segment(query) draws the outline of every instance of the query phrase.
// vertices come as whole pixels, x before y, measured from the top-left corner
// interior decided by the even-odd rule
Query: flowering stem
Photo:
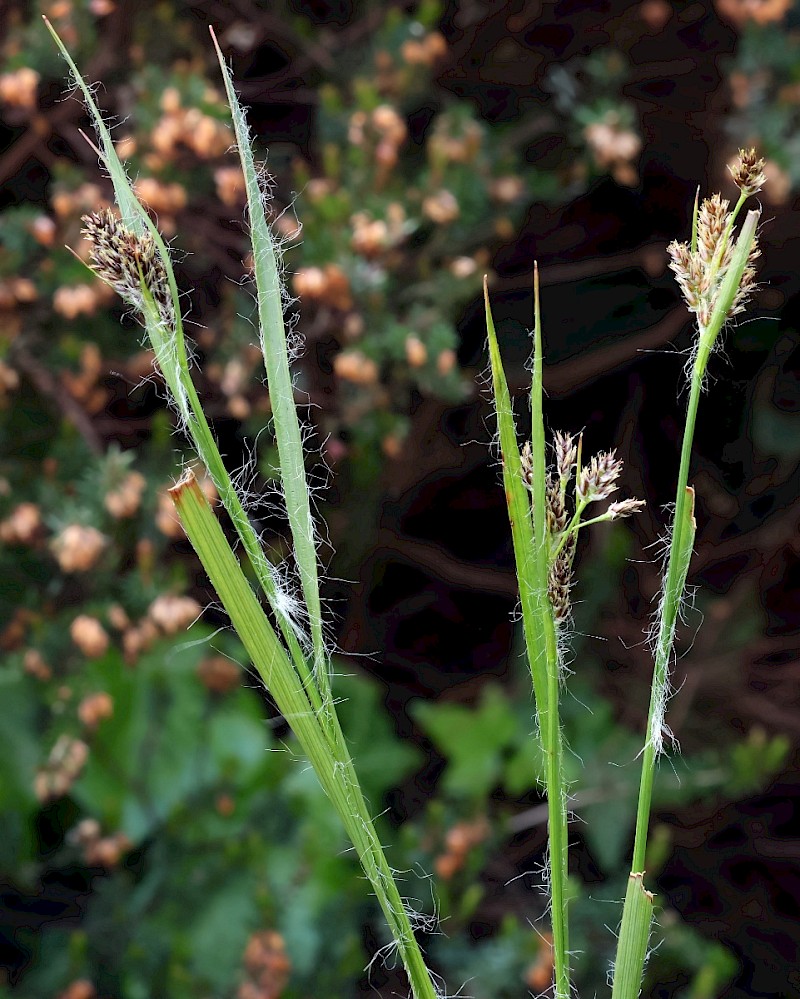
[[[673,652],[676,625],[693,549],[695,531],[694,510],[694,491],[688,485],[690,462],[700,397],[710,352],[726,321],[734,310],[753,246],[760,212],[750,211],[743,224],[729,263],[715,295],[707,323],[699,325],[699,336],[692,371],[677,486],[674,519],[654,655],[654,666],[645,743],[642,753],[642,764],[631,870],[631,878],[642,878],[637,892],[630,887],[625,900],[617,950],[612,999],[636,999],[640,993],[652,910],[652,895],[645,906],[642,901],[644,868],[656,762],[662,746],[665,704],[669,689],[669,667]],[[739,199],[721,240],[720,261],[733,224],[745,200],[744,192]],[[709,265],[716,277],[716,255]]]
[[[563,769],[563,744],[559,710],[560,678],[556,629],[552,606],[548,597],[548,574],[551,561],[546,516],[546,464],[543,407],[543,356],[538,266],[534,266],[534,358],[531,394],[532,429],[531,438],[533,469],[533,531],[535,586],[542,623],[547,682],[545,703],[537,705],[545,753],[548,812],[549,858],[556,997],[566,999],[570,994],[568,958],[567,880],[568,876],[567,792]]]
[[[687,519],[687,500],[690,504],[689,517],[693,519],[693,492],[687,488],[692,447],[702,383],[702,378],[695,373],[692,379],[681,453],[672,535],[664,591],[664,599],[656,644],[655,660],[647,727],[648,736],[643,752],[634,846],[631,871],[643,872],[644,868],[657,750],[660,738],[669,664],[672,652],[676,622],[692,548],[687,551],[682,535]],[[654,733],[654,726],[658,726],[658,733]]]
[[[549,540],[547,533],[545,449],[542,398],[542,350],[538,274],[537,269],[534,279],[535,297],[534,366],[531,396],[532,430],[530,479],[533,497],[525,485],[510,396],[494,327],[486,281],[484,285],[487,331],[505,489],[514,550],[526,651],[531,675],[539,731],[544,751],[549,828],[549,862],[556,997],[566,999],[570,996],[567,919],[567,839],[566,790],[563,772],[563,751],[559,712],[559,668],[556,624],[548,594]]]

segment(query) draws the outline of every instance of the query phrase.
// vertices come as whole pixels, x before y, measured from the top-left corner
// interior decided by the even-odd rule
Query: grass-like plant
[[[343,734],[333,698],[320,601],[317,545],[306,477],[302,433],[295,404],[278,259],[265,210],[265,198],[244,118],[224,59],[214,37],[245,181],[260,331],[280,466],[279,472],[299,586],[294,594],[265,553],[220,454],[193,384],[181,316],[181,304],[168,248],[147,211],[137,199],[90,91],[60,39],[46,22],[89,107],[99,140],[98,154],[113,183],[118,213],[107,210],[86,216],[84,233],[91,243],[90,266],[140,315],[180,423],[213,481],[272,616],[264,610],[191,470],[186,471],[171,493],[185,530],[263,682],[291,727],[350,838],[384,914],[416,999],[436,999],[437,987],[414,933],[413,921],[380,842]],[[585,516],[591,505],[611,499],[623,465],[611,450],[584,461],[580,439],[556,433],[552,467],[548,467],[542,388],[543,355],[538,276],[534,274],[535,311],[530,443],[520,448],[487,293],[486,310],[494,396],[520,594],[523,626],[545,768],[544,779],[549,809],[549,869],[556,997],[566,999],[571,993],[568,915],[568,800],[559,699],[566,672],[564,661],[569,622],[573,559],[578,531],[587,525],[636,513],[643,504],[637,499],[614,500],[596,516]],[[614,999],[633,999],[640,992],[654,902],[644,885],[644,859],[655,766],[663,747],[664,715],[676,627],[694,539],[693,494],[688,481],[693,432],[708,358],[727,319],[740,310],[753,282],[758,212],[749,212],[737,239],[733,228],[745,199],[761,188],[763,164],[752,153],[742,153],[733,177],[742,195],[733,211],[717,196],[695,206],[691,243],[670,246],[671,263],[690,309],[696,314],[699,333],[691,364],[691,385],[668,560],[654,644],[655,663],[629,888],[623,911],[613,989]]]
[[[570,997],[567,859],[568,793],[564,777],[559,699],[564,670],[561,657],[566,641],[575,535],[582,526],[635,513],[642,505],[640,500],[612,501],[605,513],[583,521],[583,512],[591,502],[607,499],[614,490],[622,465],[613,452],[600,454],[584,466],[580,442],[565,434],[554,435],[554,468],[548,470],[543,411],[543,353],[537,267],[534,271],[535,310],[531,404],[531,442],[520,450],[487,291],[486,316],[504,482],[512,531],[527,655],[531,672],[538,725],[545,761],[544,783],[548,800],[549,876],[556,998]],[[669,732],[663,719],[670,690],[669,671],[695,535],[694,494],[688,479],[697,413],[709,357],[727,320],[742,310],[755,280],[754,262],[759,254],[756,232],[760,211],[749,211],[736,239],[733,226],[746,200],[762,188],[764,164],[753,151],[741,151],[731,174],[740,194],[733,211],[719,194],[694,206],[691,242],[670,244],[671,265],[690,311],[696,315],[698,331],[689,365],[690,387],[670,541],[662,592],[653,635],[654,672],[642,763],[634,848],[613,973],[613,999],[636,999],[641,989],[653,912],[653,896],[644,883],[645,854],[656,763]],[[567,508],[570,482],[574,482],[574,512],[570,518]]]
[[[256,596],[191,470],[187,470],[171,493],[185,530],[266,688],[295,733],[324,790],[341,819],[383,911],[416,999],[435,999],[437,990],[413,931],[412,919],[380,842],[341,729],[331,689],[329,657],[324,643],[317,566],[318,557],[304,463],[304,453],[290,369],[279,267],[246,124],[223,57],[212,31],[231,109],[234,131],[245,180],[258,303],[259,326],[280,461],[280,478],[302,597],[293,596],[268,560],[220,454],[193,385],[181,317],[181,305],[169,252],[156,226],[135,195],[92,94],[57,34],[45,21],[85,99],[99,139],[98,154],[113,183],[119,217],[109,209],[86,217],[84,233],[92,244],[91,265],[96,274],[114,288],[140,316],[180,422],[212,480],[232,522],[278,627],[274,627]]]

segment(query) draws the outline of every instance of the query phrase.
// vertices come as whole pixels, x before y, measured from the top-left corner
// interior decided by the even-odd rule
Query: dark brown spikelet
[[[546,504],[547,530],[551,536],[561,533],[567,527],[568,517],[565,502],[565,496],[558,479],[549,476],[546,487]]]
[[[760,191],[767,180],[764,170],[765,160],[757,155],[755,147],[748,150],[740,149],[736,161],[729,167],[733,180],[736,185],[745,196],[750,196]]]
[[[174,320],[174,314],[166,269],[153,239],[149,234],[138,235],[128,229],[109,208],[84,216],[82,233],[92,244],[90,259],[91,267],[99,277],[115,289],[124,301],[143,312],[144,300],[142,285],[147,289],[157,305],[162,320],[170,326]]]
[[[572,471],[577,455],[577,449],[573,437],[569,434],[556,431],[554,437],[554,444],[557,472],[562,488],[571,477]]]
[[[530,442],[526,442],[523,447],[521,454],[521,472],[524,484],[528,489],[533,490],[533,462],[532,451]]]
[[[605,499],[617,489],[616,481],[622,471],[622,463],[615,455],[615,451],[601,452],[592,458],[590,464],[582,469],[577,489],[579,499],[591,502]]]
[[[553,611],[554,620],[557,626],[563,626],[568,621],[571,609],[570,594],[572,583],[572,566],[577,539],[574,533],[569,536],[564,546],[550,567],[548,582],[548,595]]]

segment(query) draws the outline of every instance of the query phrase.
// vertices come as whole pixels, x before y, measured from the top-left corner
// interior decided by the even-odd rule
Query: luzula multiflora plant
[[[435,999],[437,991],[415,938],[410,919],[376,832],[340,727],[333,700],[320,611],[316,545],[309,504],[301,434],[293,395],[278,268],[245,122],[222,56],[218,50],[246,184],[262,343],[280,460],[280,473],[302,598],[291,596],[264,551],[221,458],[192,383],[182,325],[180,301],[168,250],[154,223],[135,196],[89,90],[57,36],[53,33],[94,118],[100,144],[98,154],[114,185],[119,215],[106,210],[86,217],[84,233],[92,244],[91,267],[140,315],[182,427],[211,476],[274,617],[276,628],[265,614],[191,471],[171,491],[183,524],[246,649],[282,714],[291,724],[324,789],[341,818],[381,906],[417,999]],[[520,451],[487,295],[487,321],[503,470],[519,581],[524,631],[544,755],[549,814],[549,863],[556,997],[567,999],[571,992],[567,908],[567,801],[559,707],[576,535],[583,526],[636,513],[643,503],[633,499],[613,501],[601,514],[583,519],[589,505],[610,499],[622,467],[612,451],[583,462],[580,443],[567,434],[555,435],[553,470],[547,468],[542,398],[542,344],[537,273],[536,277],[531,442]],[[733,211],[717,196],[695,208],[691,243],[670,246],[671,263],[698,327],[669,556],[654,644],[655,667],[647,735],[642,755],[642,776],[631,878],[623,912],[613,989],[614,999],[633,999],[640,991],[652,915],[652,895],[645,889],[643,866],[655,763],[663,745],[664,714],[675,629],[694,539],[693,495],[688,486],[689,460],[698,405],[708,359],[726,320],[741,310],[753,283],[758,212],[749,212],[736,240],[732,230],[745,199],[761,189],[763,165],[753,152],[742,154],[732,173],[741,195]]]
[[[98,135],[100,160],[112,180],[119,214],[106,210],[84,218],[84,233],[91,243],[90,265],[97,275],[113,287],[140,317],[180,423],[214,483],[277,625],[264,612],[192,471],[187,471],[171,492],[187,534],[248,653],[282,715],[292,727],[323,788],[342,821],[382,909],[416,999],[436,999],[437,991],[414,935],[411,919],[380,843],[341,730],[331,689],[330,664],[323,639],[315,536],[305,472],[301,430],[295,406],[283,312],[283,299],[276,252],[264,209],[264,196],[252,153],[248,132],[222,53],[217,48],[246,185],[261,338],[280,463],[280,479],[299,582],[299,598],[283,584],[283,574],[269,562],[223,462],[193,385],[183,331],[180,301],[169,252],[152,219],[135,196],[92,95],[58,36],[46,22],[85,100]]]
[[[602,514],[583,520],[584,513],[591,504],[608,500],[616,488],[623,463],[611,452],[602,452],[583,465],[581,443],[568,434],[554,434],[554,466],[548,471],[543,412],[543,364],[538,271],[534,272],[535,317],[532,392],[532,440],[519,451],[511,401],[486,290],[486,309],[493,388],[497,416],[504,485],[509,508],[526,650],[532,679],[538,728],[545,759],[544,783],[548,802],[548,868],[556,998],[567,999],[571,993],[569,965],[567,828],[568,824],[567,789],[563,765],[563,743],[559,708],[560,688],[565,673],[564,656],[569,621],[573,558],[578,530],[590,524],[623,517],[641,510],[644,502],[633,499],[612,502]]]
[[[632,863],[619,937],[613,980],[613,999],[634,999],[639,995],[648,946],[654,898],[644,884],[648,827],[656,762],[670,733],[664,719],[670,688],[669,670],[673,655],[675,633],[695,538],[694,491],[688,484],[692,446],[700,398],[710,356],[726,323],[743,310],[755,284],[755,261],[761,253],[756,239],[760,210],[749,210],[736,239],[733,228],[747,199],[759,192],[765,182],[764,161],[752,150],[741,150],[730,172],[740,195],[733,209],[719,194],[707,199],[699,206],[695,200],[691,240],[687,243],[673,242],[668,248],[670,263],[689,310],[696,316],[697,332],[689,366],[690,389],[681,453],[668,558],[653,639],[654,667],[645,743],[641,755],[641,775]]]
[[[538,275],[534,270],[535,312],[531,403],[532,439],[520,452],[508,387],[502,365],[487,291],[486,310],[493,386],[505,488],[511,524],[526,647],[533,685],[537,722],[545,760],[544,782],[548,800],[549,878],[556,998],[565,999],[571,995],[567,901],[567,794],[562,765],[564,751],[559,714],[560,685],[564,678],[563,657],[570,614],[570,593],[576,533],[583,526],[636,513],[643,504],[634,498],[611,502],[605,512],[585,520],[582,515],[590,503],[610,498],[622,467],[613,452],[599,454],[584,466],[579,442],[568,434],[555,434],[553,467],[548,471],[542,401],[542,344]],[[754,285],[759,211],[749,211],[736,239],[733,228],[746,199],[759,191],[764,182],[763,163],[753,150],[741,150],[731,172],[740,194],[733,211],[719,194],[694,207],[691,242],[669,245],[671,265],[690,311],[696,315],[698,331],[689,363],[690,390],[667,563],[653,640],[654,672],[642,767],[632,867],[623,912],[613,976],[613,999],[636,999],[641,990],[653,911],[653,896],[644,885],[644,865],[655,765],[669,731],[664,721],[675,632],[694,542],[694,493],[687,483],[696,416],[708,361],[725,323],[742,310]]]

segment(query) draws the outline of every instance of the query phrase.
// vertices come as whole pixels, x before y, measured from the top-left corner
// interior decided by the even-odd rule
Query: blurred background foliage
[[[701,423],[696,467],[700,537],[672,724],[686,751],[661,769],[648,868],[662,906],[646,995],[691,999],[782,994],[800,960],[791,912],[800,888],[789,829],[796,809],[798,397],[794,193],[799,182],[800,16],[788,0],[719,0],[714,4],[435,3],[401,4],[58,0],[4,4],[0,75],[0,198],[0,685],[2,995],[70,999],[391,995],[402,987],[379,916],[334,817],[216,608],[165,495],[184,453],[136,326],[81,262],[80,215],[107,203],[111,191],[78,129],[87,124],[38,15],[46,12],[98,91],[139,192],[175,245],[203,400],[269,548],[284,551],[283,520],[268,497],[275,462],[255,331],[242,186],[205,26],[217,29],[275,183],[271,207],[303,347],[295,367],[328,534],[326,593],[343,656],[336,660],[345,731],[436,966],[451,987],[488,999],[547,991],[551,973],[541,870],[546,840],[528,688],[513,617],[515,586],[503,499],[490,450],[492,413],[478,385],[485,362],[478,290],[487,271],[517,391],[525,392],[532,256],[542,266],[551,425],[586,434],[588,450],[619,446],[631,494],[648,497],[650,515],[583,540],[570,696],[564,701],[574,787],[574,946],[581,994],[602,994],[627,867],[650,665],[641,637],[659,581],[653,553],[677,467],[680,368],[691,330],[665,269],[664,243],[685,236],[694,187],[725,189],[725,163],[740,144],[756,144],[768,158],[762,291],[752,318],[731,332]]]

